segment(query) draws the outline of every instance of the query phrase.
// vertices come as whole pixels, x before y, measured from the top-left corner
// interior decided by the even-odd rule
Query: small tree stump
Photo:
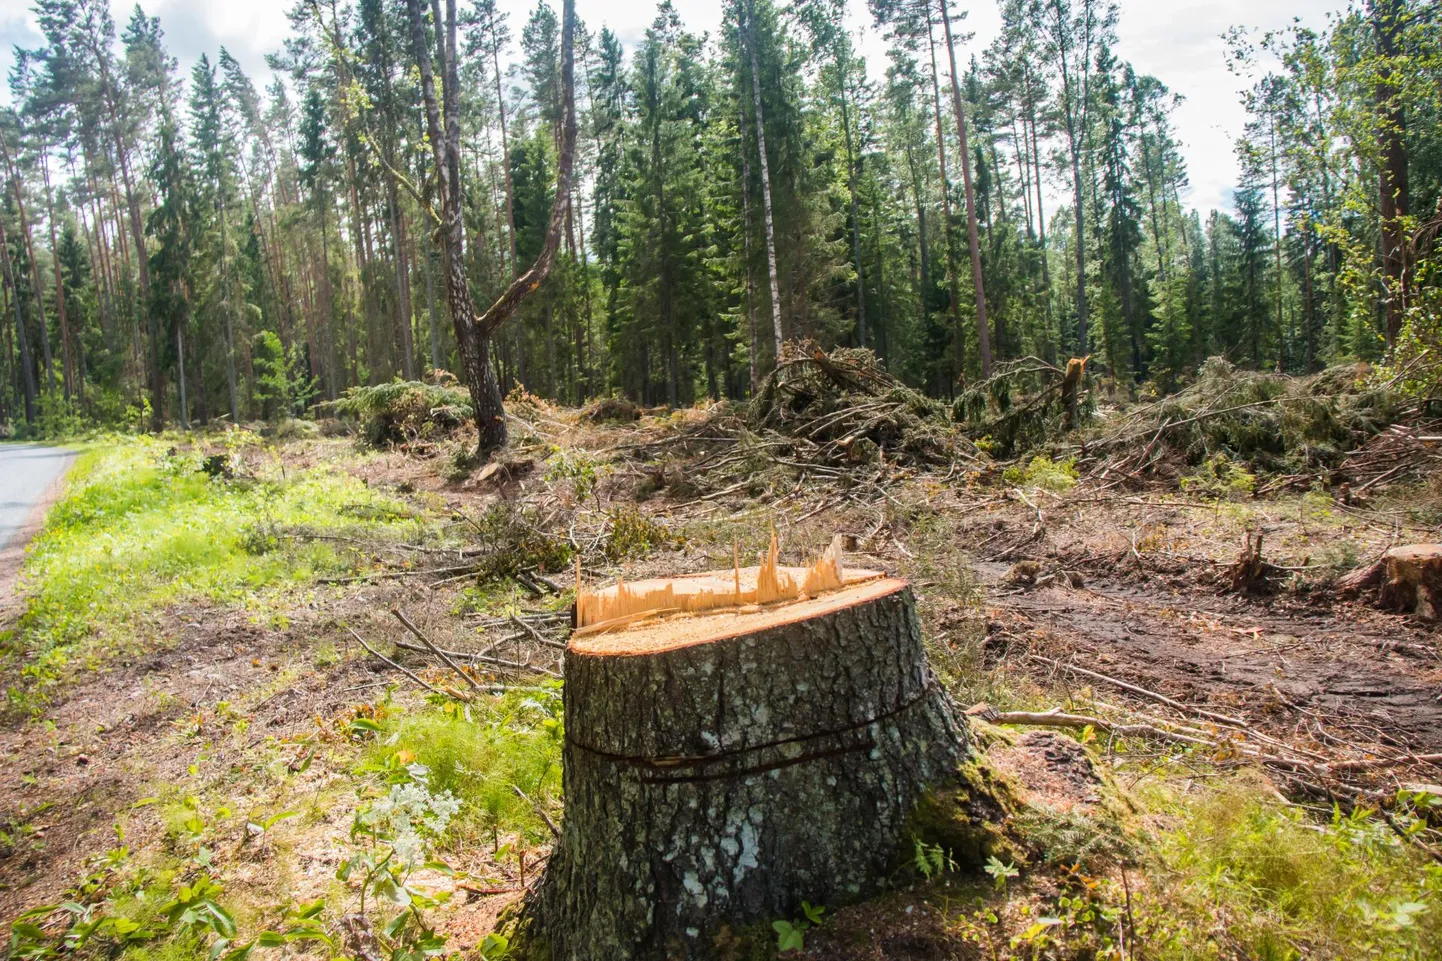
[[[1387,608],[1416,614],[1419,618],[1435,620],[1442,616],[1442,544],[1424,544],[1393,548],[1384,555],[1385,575],[1381,590],[1381,604]]]
[[[805,593],[764,606],[744,603],[771,584],[783,593],[815,578],[820,569],[777,568],[773,566],[618,586],[609,597],[668,597],[677,610],[703,610],[695,616],[642,620],[606,607],[615,630],[587,633],[583,626],[566,651],[564,770],[565,822],[539,887],[525,903],[515,934],[521,956],[559,961],[629,961],[714,957],[725,928],[800,916],[802,900],[833,907],[877,893],[910,850],[909,820],[930,787],[952,780],[968,752],[964,726],[927,664],[911,592],[907,582],[864,572],[833,571],[841,587],[812,598]],[[586,594],[577,612],[601,610],[608,599]],[[743,604],[718,610],[715,597],[733,593]]]

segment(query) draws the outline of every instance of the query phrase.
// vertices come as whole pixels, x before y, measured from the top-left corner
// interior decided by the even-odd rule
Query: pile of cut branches
[[[378,385],[354,387],[331,405],[338,415],[356,418],[363,426],[365,440],[373,446],[410,446],[440,441],[471,420],[473,412],[469,394],[446,374],[447,379],[432,383],[413,381],[394,381]]]
[[[1442,475],[1442,420],[1432,419],[1409,424],[1393,424],[1345,457],[1337,471],[1351,487],[1350,493],[1356,495],[1383,484],[1401,481],[1415,481]]]
[[[1010,457],[1021,451],[1039,448],[1078,426],[1093,413],[1094,402],[1083,381],[1087,358],[1072,358],[1063,369],[1034,356],[1030,356],[998,365],[992,376],[969,387],[954,400],[953,416],[969,436],[998,457]]]
[[[949,424],[943,405],[908,387],[888,372],[870,350],[839,348],[828,353],[809,341],[786,344],[775,370],[767,376],[750,407],[747,418],[749,428],[757,433],[782,435],[794,441],[794,454],[807,462],[833,466],[864,464],[880,460],[883,455],[891,462],[913,466],[949,464],[972,451]]]
[[[1175,475],[1220,456],[1254,474],[1330,480],[1351,454],[1394,423],[1418,417],[1419,409],[1386,385],[1375,383],[1365,368],[1353,365],[1332,368],[1307,378],[1239,370],[1223,358],[1211,358],[1202,366],[1198,380],[1180,393],[1136,409],[1104,426],[1084,447],[1104,477],[1136,477],[1144,472]]]

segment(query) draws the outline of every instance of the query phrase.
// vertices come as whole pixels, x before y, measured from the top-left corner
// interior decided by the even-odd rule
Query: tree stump
[[[1420,618],[1434,620],[1442,618],[1442,544],[1423,544],[1393,548],[1384,555],[1385,578],[1381,590],[1381,604],[1387,608],[1414,613]]]
[[[813,569],[777,567],[774,543],[768,563],[756,568],[624,585],[578,598],[579,628],[566,653],[564,777],[565,823],[539,886],[524,906],[516,933],[522,956],[565,961],[620,961],[714,957],[729,927],[801,916],[801,900],[834,907],[876,893],[910,850],[909,819],[930,788],[954,778],[968,751],[963,724],[928,667],[908,583],[871,572],[841,572],[839,542]]]

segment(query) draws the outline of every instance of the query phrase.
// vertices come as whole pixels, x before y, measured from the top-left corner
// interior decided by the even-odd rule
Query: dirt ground
[[[1342,601],[1327,584],[1338,573],[1310,562],[1310,555],[1345,540],[1366,560],[1402,536],[1435,541],[1437,532],[1386,530],[1341,513],[1310,524],[1294,503],[1252,502],[1242,517],[1218,523],[1216,504],[1177,504],[1177,498],[1128,497],[1122,505],[1086,503],[1090,495],[1080,489],[1057,500],[1035,539],[1036,515],[1028,507],[1004,512],[1001,529],[1026,541],[972,562],[987,591],[986,655],[991,662],[1025,674],[1046,690],[1092,689],[1100,699],[1145,704],[1148,699],[1062,667],[1075,665],[1183,702],[1239,717],[1286,742],[1324,753],[1344,747],[1366,753],[1435,753],[1442,749],[1442,629],[1409,616],[1378,610],[1369,597]],[[1287,556],[1272,555],[1281,572],[1258,594],[1231,591],[1224,575],[1239,542],[1221,532],[1232,527],[1264,530]],[[1166,547],[1185,542],[1181,552]]]

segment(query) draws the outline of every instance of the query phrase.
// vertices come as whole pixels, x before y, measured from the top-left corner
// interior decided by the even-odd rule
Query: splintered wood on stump
[[[1393,548],[1384,554],[1384,578],[1381,589],[1381,604],[1392,609],[1414,613],[1419,617],[1433,620],[1442,619],[1442,544],[1423,544]]]
[[[799,915],[802,900],[834,907],[876,893],[907,852],[908,819],[930,787],[953,783],[968,750],[965,729],[928,666],[908,582],[867,571],[842,571],[838,541],[813,568],[779,567],[774,544],[762,567],[634,583],[579,597],[576,632],[566,652],[564,777],[565,822],[540,884],[523,909],[516,939],[523,956],[565,961],[714,958],[727,929]]]

